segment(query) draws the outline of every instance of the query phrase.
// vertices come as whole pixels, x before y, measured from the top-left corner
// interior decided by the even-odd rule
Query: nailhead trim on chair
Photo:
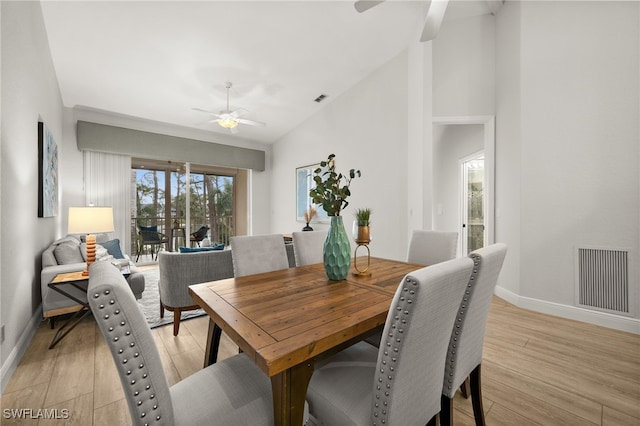
[[[98,293],[94,293],[93,297],[100,302],[99,311],[94,314],[95,318],[104,322],[113,342],[117,342],[119,346],[116,357],[116,367],[128,377],[128,386],[123,386],[124,390],[134,396],[129,400],[137,400],[136,405],[140,418],[156,423],[162,419],[162,412],[155,400],[155,393],[146,368],[146,362],[136,348],[136,340],[128,325],[126,316],[122,313],[119,305],[109,290]],[[147,426],[151,423],[143,423]],[[134,420],[135,424],[139,423]]]
[[[476,255],[472,254],[470,256],[474,262],[474,265],[470,279],[462,301],[459,307],[455,322],[455,330],[450,339],[447,356],[447,361],[445,367],[445,377],[447,381],[446,385],[448,390],[452,390],[452,382],[455,371],[455,355],[457,347],[457,341],[460,334],[462,325],[467,311],[467,303],[471,293],[473,285],[477,276],[480,264],[480,257]]]
[[[387,424],[388,420],[388,406],[390,402],[390,395],[393,390],[393,383],[396,363],[401,351],[403,342],[402,335],[412,313],[411,308],[419,288],[417,281],[408,276],[403,283],[403,292],[399,299],[395,309],[396,313],[393,321],[390,325],[390,330],[388,334],[381,343],[385,348],[383,352],[383,357],[381,361],[382,366],[376,374],[376,388],[372,422],[374,426],[380,424]]]

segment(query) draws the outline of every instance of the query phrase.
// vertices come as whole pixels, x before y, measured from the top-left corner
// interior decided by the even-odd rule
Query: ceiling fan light
[[[231,117],[224,117],[217,120],[218,124],[222,127],[226,129],[232,129],[238,126],[239,122],[233,118]]]

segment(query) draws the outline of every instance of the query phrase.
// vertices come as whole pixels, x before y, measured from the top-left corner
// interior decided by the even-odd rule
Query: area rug
[[[173,312],[165,310],[164,318],[160,318],[158,282],[159,278],[159,272],[157,268],[142,271],[145,277],[145,289],[141,297],[138,301],[150,327],[153,328],[173,323]],[[198,310],[183,312],[181,315],[181,321],[207,314],[203,309]]]

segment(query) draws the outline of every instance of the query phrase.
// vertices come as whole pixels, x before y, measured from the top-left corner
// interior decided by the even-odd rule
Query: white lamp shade
[[[88,234],[114,232],[114,228],[113,211],[112,207],[70,207],[68,221],[68,234]]]

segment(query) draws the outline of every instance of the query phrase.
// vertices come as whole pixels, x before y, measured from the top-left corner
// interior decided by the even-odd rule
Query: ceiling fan
[[[420,40],[421,42],[430,41],[437,37],[449,0],[431,0],[429,6]],[[354,5],[356,10],[361,13],[366,11],[385,1],[383,0],[357,0]]]
[[[228,81],[224,83],[227,90],[227,99],[226,110],[217,113],[199,108],[193,108],[193,110],[207,113],[216,117],[209,122],[215,122],[222,127],[229,130],[233,134],[237,133],[239,124],[244,124],[256,126],[267,126],[264,122],[249,120],[240,117],[248,112],[246,109],[240,108],[233,111],[230,110],[229,101],[229,93],[232,86],[231,82]]]
[[[450,0],[431,0],[429,6],[420,40],[422,42],[429,41],[436,38],[440,29],[449,1]],[[386,0],[356,0],[354,5],[356,10],[361,13],[366,11],[384,2]],[[506,0],[484,0],[484,2],[492,14],[495,15],[504,3]]]

